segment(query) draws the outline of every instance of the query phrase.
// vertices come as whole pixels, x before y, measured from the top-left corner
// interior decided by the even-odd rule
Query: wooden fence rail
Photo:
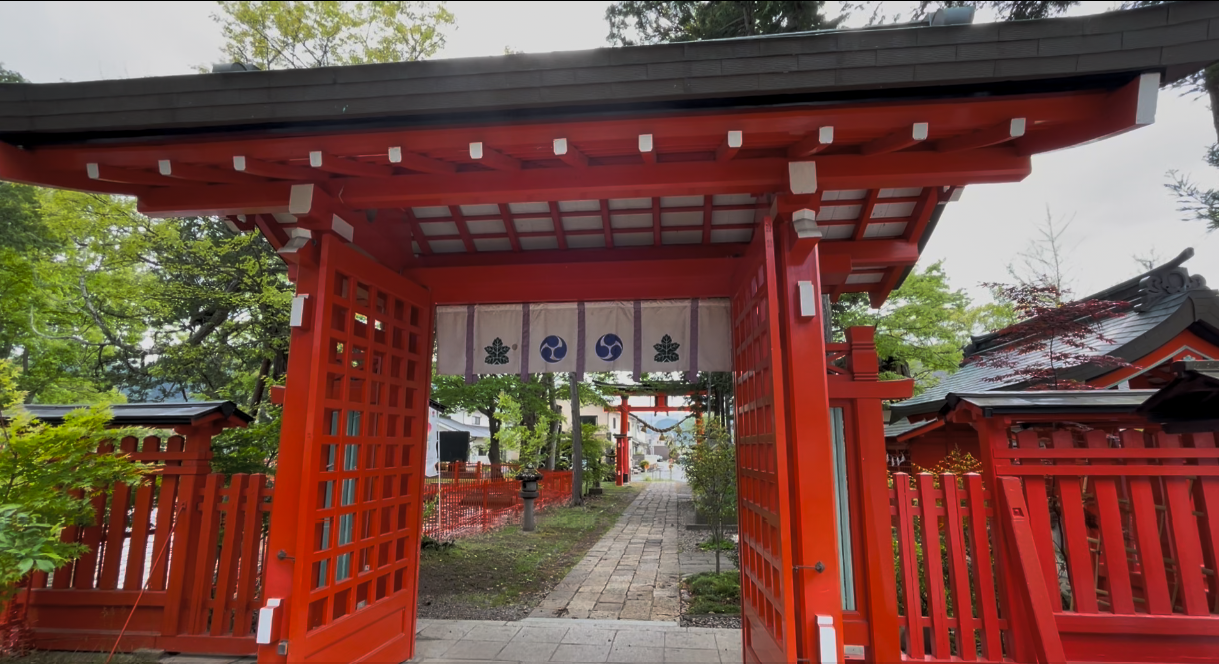
[[[442,478],[428,480],[424,493],[425,514],[423,534],[434,539],[444,541],[481,533],[519,520],[524,501],[519,497],[520,482],[511,478],[516,472],[505,472],[500,478],[466,479],[448,482],[442,468]],[[539,484],[539,496],[535,501],[535,509],[542,510],[549,506],[565,504],[571,500],[572,471],[543,471],[544,478]],[[461,477],[459,469],[456,476]]]
[[[197,653],[253,654],[255,618],[261,603],[268,523],[273,492],[265,475],[226,475],[209,473],[208,465],[183,452],[184,440],[182,436],[151,436],[139,441],[130,437],[119,442],[119,449],[139,460],[156,464],[160,467],[134,487],[118,484],[94,498],[94,526],[67,529],[63,539],[87,544],[89,551],[75,562],[51,572],[32,575],[29,592],[20,594],[37,648],[106,651],[113,646],[129,616],[131,620],[121,639],[120,649],[150,648]]]

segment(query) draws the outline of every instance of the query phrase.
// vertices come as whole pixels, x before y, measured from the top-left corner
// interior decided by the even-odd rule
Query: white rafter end
[[[568,150],[567,138],[556,138],[553,142],[553,151],[556,156],[561,156],[567,154]]]
[[[172,176],[172,166],[170,160],[158,160],[158,169],[159,173],[163,176]]]
[[[743,131],[732,130],[727,132],[727,147],[736,149],[741,147],[743,143]]]
[[[471,142],[469,145],[469,149],[470,159],[479,160],[483,158],[483,146],[482,142]]]
[[[323,153],[320,151],[310,151],[310,165],[315,168],[320,168],[323,164]]]
[[[100,179],[100,174],[99,165],[96,163],[87,163],[86,168],[87,174],[90,179]]]
[[[640,134],[638,138],[638,147],[640,152],[643,153],[652,152],[653,148],[653,138],[652,134]]]
[[[927,139],[929,132],[929,123],[923,122],[918,123],[914,123],[912,129],[912,138],[917,141],[922,141]]]
[[[233,156],[233,166],[234,170],[241,172],[245,171],[247,166],[246,163],[246,156]]]
[[[354,230],[353,226],[337,215],[332,215],[331,229],[349,242],[352,242],[354,237]]]
[[[818,133],[818,137],[819,143],[826,145],[834,143],[834,126],[824,126],[819,128]]]
[[[1010,137],[1015,138],[1022,137],[1026,131],[1026,118],[1020,117],[1022,118],[1013,118],[1010,123],[1009,128]]]
[[[401,147],[395,146],[388,149],[388,160],[392,163],[401,163],[402,159],[402,151]]]

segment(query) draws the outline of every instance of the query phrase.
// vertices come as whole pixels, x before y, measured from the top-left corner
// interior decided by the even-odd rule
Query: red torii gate
[[[654,299],[731,298],[739,475],[744,656],[747,661],[841,661],[846,653],[884,662],[900,659],[880,401],[909,394],[909,383],[878,384],[869,330],[854,330],[843,344],[827,343],[822,296],[865,291],[879,305],[913,267],[946,203],[969,183],[1017,182],[1030,174],[1032,157],[1152,123],[1157,88],[1219,60],[1218,5],[1177,3],[1111,15],[984,26],[915,26],[569,53],[276,72],[252,72],[90,83],[0,86],[0,179],[134,197],[149,216],[221,216],[235,231],[260,231],[288,263],[297,287],[279,468],[273,521],[259,657],[262,662],[401,661],[413,655],[421,486],[435,305]]]
[[[640,386],[602,384],[602,387],[616,393],[620,400],[617,409],[619,413],[619,432],[615,435],[616,443],[616,485],[620,486],[630,481],[631,469],[629,439],[629,418],[632,412],[661,413],[694,408],[669,406],[668,401],[669,396],[696,396],[706,391],[696,385],[684,384],[644,385]],[[629,400],[631,396],[653,396],[653,404],[649,406],[630,405]],[[696,412],[695,416],[701,431],[702,415]]]

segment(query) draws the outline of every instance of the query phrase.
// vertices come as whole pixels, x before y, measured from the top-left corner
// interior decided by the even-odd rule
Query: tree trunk
[[[572,372],[570,376],[570,390],[572,425],[572,504],[577,505],[582,504],[583,489],[582,485],[583,481],[582,427],[580,419],[580,404],[578,386],[576,373]]]
[[[271,358],[264,358],[261,363],[260,369],[252,397],[250,406],[251,414],[256,418],[258,414],[258,410],[263,399],[266,388],[266,384],[271,367]]]
[[[557,418],[551,421],[549,434],[550,438],[548,458],[546,463],[547,469],[553,471],[555,467],[557,452],[557,447],[560,430],[560,424]],[[553,374],[547,374],[548,383],[547,388],[548,403],[552,413],[557,413],[558,409],[556,397],[556,389]]]
[[[1212,118],[1216,134],[1217,141],[1219,141],[1219,64],[1215,64],[1208,67],[1203,73],[1203,84],[1209,96]]]
[[[488,454],[490,463],[492,467],[492,477],[500,477],[499,466],[502,462],[501,453],[500,442],[497,435],[500,428],[500,423],[496,415],[496,410],[480,410],[481,413],[488,417],[488,423],[490,435]]]

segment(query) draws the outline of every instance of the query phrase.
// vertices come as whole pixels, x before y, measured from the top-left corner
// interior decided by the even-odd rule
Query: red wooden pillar
[[[785,223],[775,231],[779,287],[783,361],[788,385],[784,407],[788,430],[789,486],[793,528],[795,597],[798,657],[811,662],[825,661],[832,652],[836,662],[843,659],[843,628],[834,491],[835,487],[823,318],[828,313],[821,310],[818,238],[798,238],[791,223]]]
[[[630,412],[629,397],[625,394],[620,397],[621,401],[619,408],[620,419],[616,450],[616,485],[621,486],[629,481],[630,464],[628,459],[629,437],[629,418]]]
[[[878,393],[852,399],[850,430],[855,438],[856,463],[859,469],[860,487],[854,495],[859,495],[864,563],[863,586],[864,604],[868,610],[869,662],[895,662],[901,660],[896,581],[894,567],[890,505],[887,482],[887,468],[882,400]],[[846,331],[849,353],[848,358],[853,382],[876,382],[879,368],[874,342],[874,327],[853,327]],[[895,394],[892,398],[909,398],[911,391]],[[894,388],[912,389],[905,385],[894,384]]]

